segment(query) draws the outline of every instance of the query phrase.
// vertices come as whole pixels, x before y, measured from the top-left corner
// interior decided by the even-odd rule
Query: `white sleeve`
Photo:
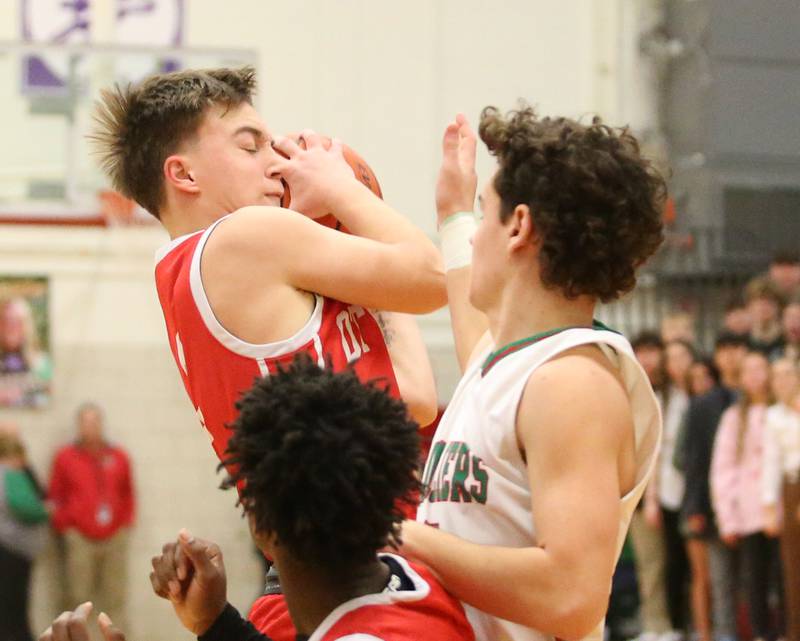
[[[762,503],[767,506],[773,506],[777,504],[780,497],[782,474],[780,443],[780,433],[781,429],[780,418],[776,412],[768,412],[765,433],[762,476]]]

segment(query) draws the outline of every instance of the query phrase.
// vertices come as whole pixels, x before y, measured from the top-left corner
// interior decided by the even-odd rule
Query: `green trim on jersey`
[[[483,378],[499,361],[508,356],[540,341],[551,337],[568,330],[575,329],[590,329],[602,331],[609,331],[619,334],[617,331],[612,329],[596,319],[594,319],[591,327],[581,326],[568,326],[545,331],[507,344],[492,352],[488,355],[483,364],[481,374]]]

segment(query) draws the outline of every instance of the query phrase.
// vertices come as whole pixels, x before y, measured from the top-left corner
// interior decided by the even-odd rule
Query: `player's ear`
[[[274,558],[274,550],[277,546],[277,535],[273,532],[264,532],[257,529],[255,516],[251,513],[247,513],[248,523],[251,536],[257,547],[269,558]]]
[[[278,542],[277,535],[273,532],[257,532],[253,534],[257,546],[267,558],[275,560],[279,553],[278,550]]]
[[[187,157],[175,154],[168,157],[164,163],[163,169],[165,181],[176,189],[188,194],[198,194],[200,190],[195,178]]]
[[[536,229],[531,215],[529,206],[526,204],[517,204],[510,216],[507,225],[509,237],[508,251],[513,252],[530,245],[536,243],[537,239]]]

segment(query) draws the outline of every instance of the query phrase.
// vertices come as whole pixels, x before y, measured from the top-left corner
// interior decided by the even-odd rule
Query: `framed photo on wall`
[[[52,365],[50,347],[48,305],[48,279],[44,277],[0,276],[0,407],[11,408],[35,408],[47,406],[51,395]]]

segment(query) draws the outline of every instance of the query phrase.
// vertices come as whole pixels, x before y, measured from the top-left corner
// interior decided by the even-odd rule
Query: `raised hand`
[[[477,139],[464,114],[458,114],[454,122],[450,123],[445,130],[442,146],[443,156],[436,187],[436,201],[438,224],[454,213],[473,210],[477,184],[477,177],[475,166]]]
[[[160,556],[152,558],[153,570],[149,576],[155,593],[169,600],[182,624],[191,632],[199,636],[208,630],[224,609],[227,603],[226,592],[226,575],[221,550],[216,544],[193,537],[187,530],[181,530],[177,542],[165,545]]]
[[[80,605],[73,611],[65,611],[55,619],[50,627],[39,637],[39,641],[89,641],[90,637],[88,629],[88,618],[94,606],[90,601]],[[110,619],[104,612],[98,616],[98,622],[105,641],[125,641],[125,636],[121,631],[114,627]]]

